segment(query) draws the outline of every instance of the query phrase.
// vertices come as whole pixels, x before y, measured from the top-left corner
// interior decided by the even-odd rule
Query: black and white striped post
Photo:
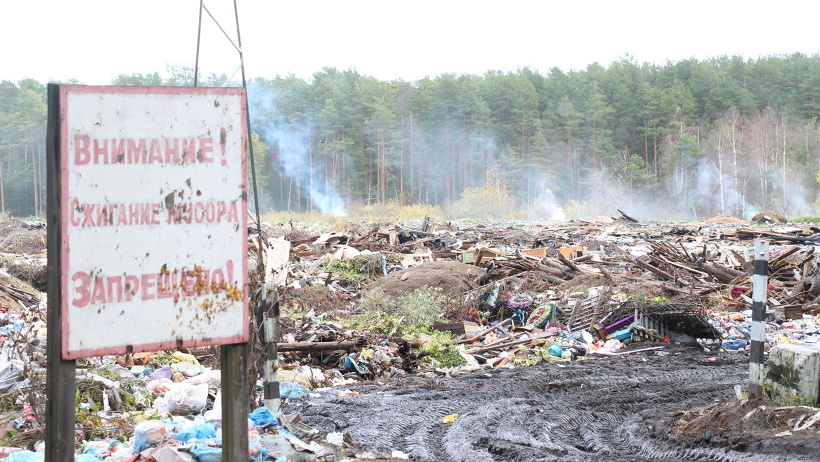
[[[278,343],[280,339],[280,307],[279,302],[277,284],[263,284],[260,300],[263,305],[263,338],[266,346],[267,356],[264,365],[264,402],[266,407],[276,415],[280,412],[281,404],[278,374]]]
[[[762,398],[764,352],[764,346],[766,338],[766,332],[764,320],[766,309],[766,299],[768,283],[767,279],[769,255],[769,242],[759,241],[755,245],[755,252],[754,273],[752,277],[753,286],[752,307],[751,343],[750,356],[749,385],[749,399]]]

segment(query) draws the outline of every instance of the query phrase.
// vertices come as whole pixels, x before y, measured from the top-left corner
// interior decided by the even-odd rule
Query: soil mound
[[[46,224],[39,222],[28,222],[18,219],[13,218],[0,223],[0,251],[9,253],[20,254],[32,254],[37,253],[46,249],[47,239]]]
[[[753,222],[766,223],[783,224],[787,222],[787,218],[782,215],[776,213],[772,211],[766,211],[756,214],[752,219]]]
[[[723,448],[745,451],[781,454],[813,454],[817,449],[816,429],[817,419],[811,420],[817,413],[816,409],[800,406],[777,406],[766,398],[759,400],[750,400],[734,401],[702,409],[692,409],[680,412],[677,419],[672,425],[674,429],[673,433],[681,442],[689,442],[695,446]],[[805,428],[801,428],[801,424],[805,424]]]
[[[706,220],[706,224],[736,224],[745,223],[742,219],[729,215],[721,214]]]
[[[27,308],[36,307],[39,303],[40,299],[40,295],[12,276],[0,273],[0,312],[18,312],[23,308]]]
[[[424,286],[439,287],[446,291],[462,289],[466,288],[463,281],[467,280],[471,281],[486,271],[476,266],[462,263],[457,261],[435,261],[409,268],[405,270],[393,272],[369,285],[365,290],[369,291],[380,286],[388,296],[395,297]]]

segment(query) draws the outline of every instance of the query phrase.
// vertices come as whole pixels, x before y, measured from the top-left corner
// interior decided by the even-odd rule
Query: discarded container
[[[563,350],[563,349],[560,345],[556,344],[552,344],[548,349],[548,352],[551,356],[560,358],[562,356]]]
[[[611,334],[611,338],[617,339],[624,343],[627,343],[631,342],[632,333],[629,328],[616,331]]]
[[[606,334],[611,334],[617,331],[624,329],[628,326],[634,322],[635,316],[631,315],[623,319],[605,327]]]
[[[452,415],[448,415],[442,418],[442,423],[448,424],[454,422],[459,416],[459,414],[450,414]]]

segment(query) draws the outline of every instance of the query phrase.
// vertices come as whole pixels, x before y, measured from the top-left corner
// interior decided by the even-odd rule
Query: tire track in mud
[[[363,385],[352,387],[361,395],[340,397],[331,394],[286,406],[285,412],[300,414],[304,423],[323,432],[349,432],[358,448],[383,452],[404,451],[418,460],[467,461],[589,461],[612,460],[652,461],[779,461],[815,460],[796,456],[746,453],[722,448],[684,447],[670,437],[668,428],[662,428],[661,418],[674,409],[701,407],[733,396],[733,385],[744,383],[748,376],[748,363],[739,358],[729,364],[716,365],[706,362],[703,353],[696,351],[665,356],[636,354],[627,356],[598,358],[572,363],[547,362],[524,368],[474,372],[435,381],[413,378],[387,385]],[[443,416],[456,413],[461,416],[451,424],[440,423]]]

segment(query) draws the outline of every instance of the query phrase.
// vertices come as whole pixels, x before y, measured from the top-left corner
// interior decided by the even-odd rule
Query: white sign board
[[[107,354],[246,342],[248,337],[247,276],[247,243],[246,112],[244,90],[235,88],[123,87],[60,86],[61,130],[60,197],[63,358],[72,359]]]

